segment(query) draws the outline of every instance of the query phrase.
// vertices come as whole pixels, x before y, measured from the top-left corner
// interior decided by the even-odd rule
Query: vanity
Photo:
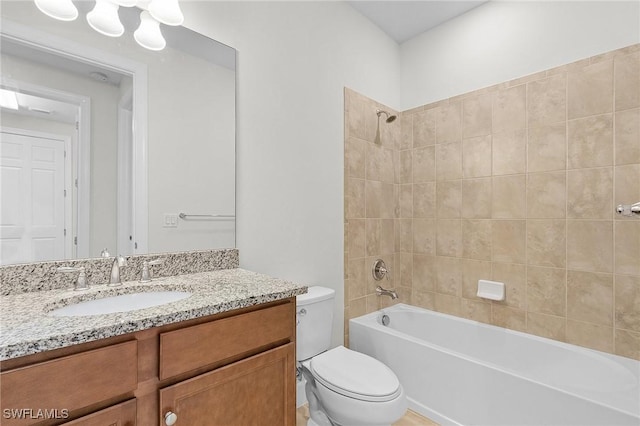
[[[0,374],[2,425],[40,424],[45,425],[229,425],[238,424],[295,425],[295,347],[296,331],[295,296],[305,292],[307,287],[236,268],[225,269],[156,278],[150,283],[128,281],[117,287],[95,285],[84,291],[62,288],[0,296],[2,312],[2,335],[0,339]],[[67,304],[120,294],[138,294],[157,290],[190,292],[191,296],[178,301],[148,308],[116,313],[72,317],[51,315],[52,311]]]

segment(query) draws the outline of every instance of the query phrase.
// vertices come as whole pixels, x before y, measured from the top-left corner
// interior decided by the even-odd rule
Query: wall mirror
[[[161,26],[168,47],[158,52],[141,48],[132,37],[139,20],[139,9],[120,8],[119,15],[126,29],[124,36],[112,39],[91,30],[84,17],[94,2],[74,1],[81,14],[74,22],[59,22],[40,13],[33,2],[2,2],[0,36],[2,107],[0,121],[2,139],[0,149],[0,264],[96,257],[105,249],[112,255],[235,247],[235,50],[186,28]]]

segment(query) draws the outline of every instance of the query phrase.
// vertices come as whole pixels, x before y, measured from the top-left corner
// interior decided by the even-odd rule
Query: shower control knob
[[[171,426],[175,424],[177,420],[177,415],[174,413],[170,411],[165,414],[165,423],[167,426]]]

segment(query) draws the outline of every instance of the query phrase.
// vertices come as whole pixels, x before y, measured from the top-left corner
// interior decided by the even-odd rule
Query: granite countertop
[[[122,286],[112,287],[97,285],[83,291],[75,291],[71,289],[40,291],[0,297],[0,361],[151,328],[295,296],[307,292],[306,286],[237,268],[158,278],[149,283],[140,283],[136,281],[125,282]],[[73,317],[58,317],[47,314],[52,310],[75,302],[123,294],[150,291],[186,291],[194,293],[186,299],[154,307],[129,312]]]

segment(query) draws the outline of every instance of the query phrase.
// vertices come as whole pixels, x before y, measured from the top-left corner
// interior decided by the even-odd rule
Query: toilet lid
[[[333,391],[352,398],[367,401],[387,401],[395,398],[401,393],[400,384],[396,376],[391,369],[381,362],[367,355],[340,346],[312,358],[310,365],[310,369],[316,380]]]

